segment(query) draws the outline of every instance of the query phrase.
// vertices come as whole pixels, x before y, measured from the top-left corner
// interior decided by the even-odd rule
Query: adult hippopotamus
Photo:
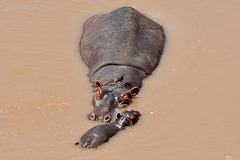
[[[81,147],[86,148],[96,148],[103,143],[107,141],[119,131],[124,129],[125,127],[126,126],[133,125],[138,122],[139,118],[141,115],[139,111],[136,111],[132,110],[130,111],[125,111],[120,114],[120,113],[117,114],[117,118],[114,122],[106,124],[98,125],[88,130],[80,139],[80,143]],[[74,144],[79,146],[79,142],[78,142]]]
[[[93,84],[95,94],[93,97],[93,104],[95,108],[93,112],[89,116],[89,120],[97,120],[99,119],[108,122],[111,120],[113,109],[117,107],[123,107],[129,105],[133,97],[137,95],[142,85],[142,80],[149,75],[150,75],[159,63],[163,50],[165,41],[165,37],[162,26],[148,18],[133,8],[129,7],[123,7],[109,13],[97,15],[86,21],[80,43],[80,53],[83,60],[89,68],[88,76]]]

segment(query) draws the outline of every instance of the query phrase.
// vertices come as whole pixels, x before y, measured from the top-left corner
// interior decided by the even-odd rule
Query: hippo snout
[[[102,109],[97,109],[92,112],[88,115],[88,119],[94,121],[100,120],[104,122],[110,122],[112,119],[111,112],[106,111],[106,108],[100,108]]]

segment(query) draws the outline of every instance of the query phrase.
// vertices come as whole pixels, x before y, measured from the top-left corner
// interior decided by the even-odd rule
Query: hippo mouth
[[[133,117],[129,119],[129,125],[135,125],[138,121],[139,118],[137,117]]]
[[[129,121],[129,125],[134,125],[133,121],[132,120],[131,118]]]

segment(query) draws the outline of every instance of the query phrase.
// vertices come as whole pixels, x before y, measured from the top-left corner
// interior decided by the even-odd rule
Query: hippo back
[[[144,71],[147,75],[151,74],[156,67],[159,63],[161,55],[163,50],[165,39],[162,26],[151,20],[136,10],[130,7],[123,7],[116,10],[106,14],[94,16],[87,21],[84,26],[84,32],[81,39],[80,46],[80,51],[82,58],[88,67],[89,69],[89,75],[90,77],[95,73],[102,68],[106,66],[112,65],[125,66],[130,66]]]

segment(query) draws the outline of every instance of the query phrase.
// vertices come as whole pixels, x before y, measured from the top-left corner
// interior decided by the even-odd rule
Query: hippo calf
[[[93,101],[94,111],[87,116],[91,120],[101,120],[106,122],[110,122],[115,107],[124,107],[130,104],[132,100],[138,93],[142,85],[142,80],[153,72],[159,63],[163,50],[165,41],[165,37],[162,26],[148,18],[133,8],[129,7],[123,7],[109,13],[97,15],[86,21],[80,43],[80,53],[83,60],[89,69],[88,75],[93,86],[95,94],[93,97]]]
[[[120,113],[117,114],[117,118],[114,122],[100,125],[98,125],[94,127],[89,130],[81,137],[80,142],[81,147],[88,148],[96,148],[103,143],[107,141],[119,131],[124,129],[126,127],[124,126],[133,125],[138,122],[140,116],[141,116],[140,112],[132,110],[133,111],[125,111],[120,114]],[[74,144],[79,146],[79,142],[78,142]]]

